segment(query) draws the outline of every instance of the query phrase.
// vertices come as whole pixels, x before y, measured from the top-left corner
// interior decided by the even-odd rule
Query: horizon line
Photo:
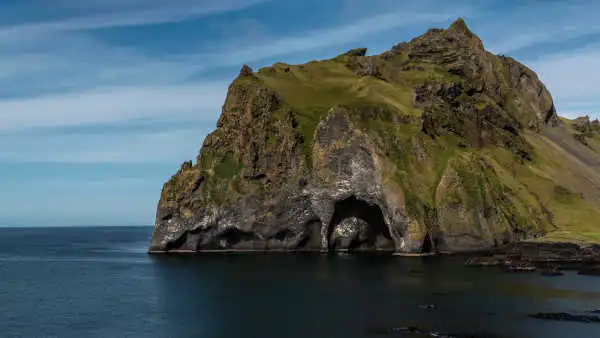
[[[112,227],[154,227],[154,225],[135,224],[121,225],[116,224],[100,225],[99,224],[93,225],[74,224],[66,225],[8,225],[0,224],[0,229],[13,228],[63,228],[86,227],[90,228],[97,227],[107,227],[105,228]]]

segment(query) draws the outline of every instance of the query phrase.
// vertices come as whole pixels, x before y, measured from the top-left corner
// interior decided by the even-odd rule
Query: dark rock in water
[[[420,328],[413,326],[409,326],[407,327],[392,327],[387,330],[388,333],[405,333],[420,334],[424,334],[427,332],[426,331]]]
[[[590,266],[592,267],[587,267],[580,270],[579,270],[578,274],[582,275],[591,276],[600,276],[600,266]]]
[[[540,274],[543,276],[561,276],[565,274],[556,267],[550,267],[552,268],[547,268],[543,270],[542,270]]]
[[[458,333],[460,334],[439,335],[431,335],[432,337],[451,338],[499,338],[499,336],[488,334],[477,334],[463,333]]]
[[[424,305],[419,305],[419,308],[423,310],[437,310],[439,309],[437,305],[433,304],[422,304]]]
[[[502,261],[496,258],[492,257],[473,257],[468,259],[465,263],[465,265],[470,266],[480,266],[484,267],[491,266],[498,266],[502,264]]]
[[[509,266],[511,267],[507,267],[506,271],[511,272],[535,272],[536,270],[536,268],[532,266]]]
[[[526,262],[510,262],[506,264],[506,270],[510,272],[532,272],[536,271],[536,267]]]
[[[502,248],[492,255],[488,256],[470,258],[464,264],[471,266],[503,266],[509,271],[516,271],[520,272],[533,271],[537,269],[541,270],[541,274],[545,276],[559,276],[564,274],[560,270],[579,270],[583,274],[596,275],[600,260],[600,246],[596,245],[581,246],[571,243],[519,242],[521,243],[514,243]]]
[[[590,313],[599,314],[600,314],[600,309],[597,309],[589,311]]]
[[[450,338],[498,338],[497,336],[484,333],[454,333],[450,334],[439,332],[441,331],[427,329],[414,326],[398,326],[396,327],[392,327],[382,331],[377,330],[379,333],[395,335],[399,335],[401,337],[407,335],[405,334],[427,337]]]
[[[586,315],[579,315],[561,312],[562,313],[539,313],[530,315],[530,317],[538,319],[546,320],[565,321],[577,322],[586,323],[600,323],[600,317],[596,316]]]

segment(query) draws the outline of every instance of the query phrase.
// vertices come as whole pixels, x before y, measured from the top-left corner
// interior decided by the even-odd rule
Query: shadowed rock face
[[[334,212],[328,230],[329,250],[386,250],[393,251],[394,244],[380,208],[376,205],[371,205],[353,196],[334,203]]]
[[[461,19],[445,30],[433,29],[407,43],[401,43],[382,55],[366,56],[366,49],[358,48],[333,59],[294,66],[278,63],[255,72],[246,65],[230,86],[216,129],[206,137],[196,163],[188,162],[164,185],[157,211],[156,223],[150,247],[151,252],[219,250],[390,251],[416,253],[488,249],[525,237],[542,234],[553,226],[551,212],[516,176],[507,180],[506,176],[516,166],[528,167],[537,152],[526,137],[558,123],[551,96],[533,72],[513,59],[487,53],[480,39],[470,31]],[[510,160],[500,163],[489,156],[498,149]]]

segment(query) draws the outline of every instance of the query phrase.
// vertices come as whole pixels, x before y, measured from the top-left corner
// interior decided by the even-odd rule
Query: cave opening
[[[234,228],[228,228],[221,233],[216,236],[217,243],[222,242],[220,241],[225,241],[227,248],[243,242],[248,242],[254,240],[255,236],[253,232],[244,231],[240,229]]]
[[[428,232],[424,237],[421,250],[421,253],[425,254],[426,253],[433,253],[433,242],[429,234]]]
[[[393,241],[383,215],[382,211],[378,205],[369,203],[354,196],[351,196],[347,198],[336,202],[334,206],[334,213],[328,228],[329,250],[347,250],[351,251],[356,250],[386,249],[393,250]],[[358,229],[358,232],[351,235],[346,240],[346,244],[340,247],[340,242],[334,239],[334,232],[336,228],[341,222],[351,218],[355,218],[364,221],[367,225],[366,229]]]

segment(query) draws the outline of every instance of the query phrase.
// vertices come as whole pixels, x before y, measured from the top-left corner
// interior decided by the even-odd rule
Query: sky
[[[587,114],[597,117],[600,107],[600,1],[521,0],[455,1],[437,0],[406,1],[398,0],[79,0],[1,0],[0,10],[0,225],[23,226],[104,225],[152,225],[162,185],[179,167],[183,161],[195,158],[206,134],[215,128],[228,85],[244,63],[256,69],[279,61],[293,64],[332,57],[355,47],[368,47],[371,53],[381,53],[400,41],[407,41],[433,27],[446,27],[458,17],[463,17],[472,31],[480,36],[488,50],[514,57],[535,70],[553,95],[559,114],[569,117]]]

